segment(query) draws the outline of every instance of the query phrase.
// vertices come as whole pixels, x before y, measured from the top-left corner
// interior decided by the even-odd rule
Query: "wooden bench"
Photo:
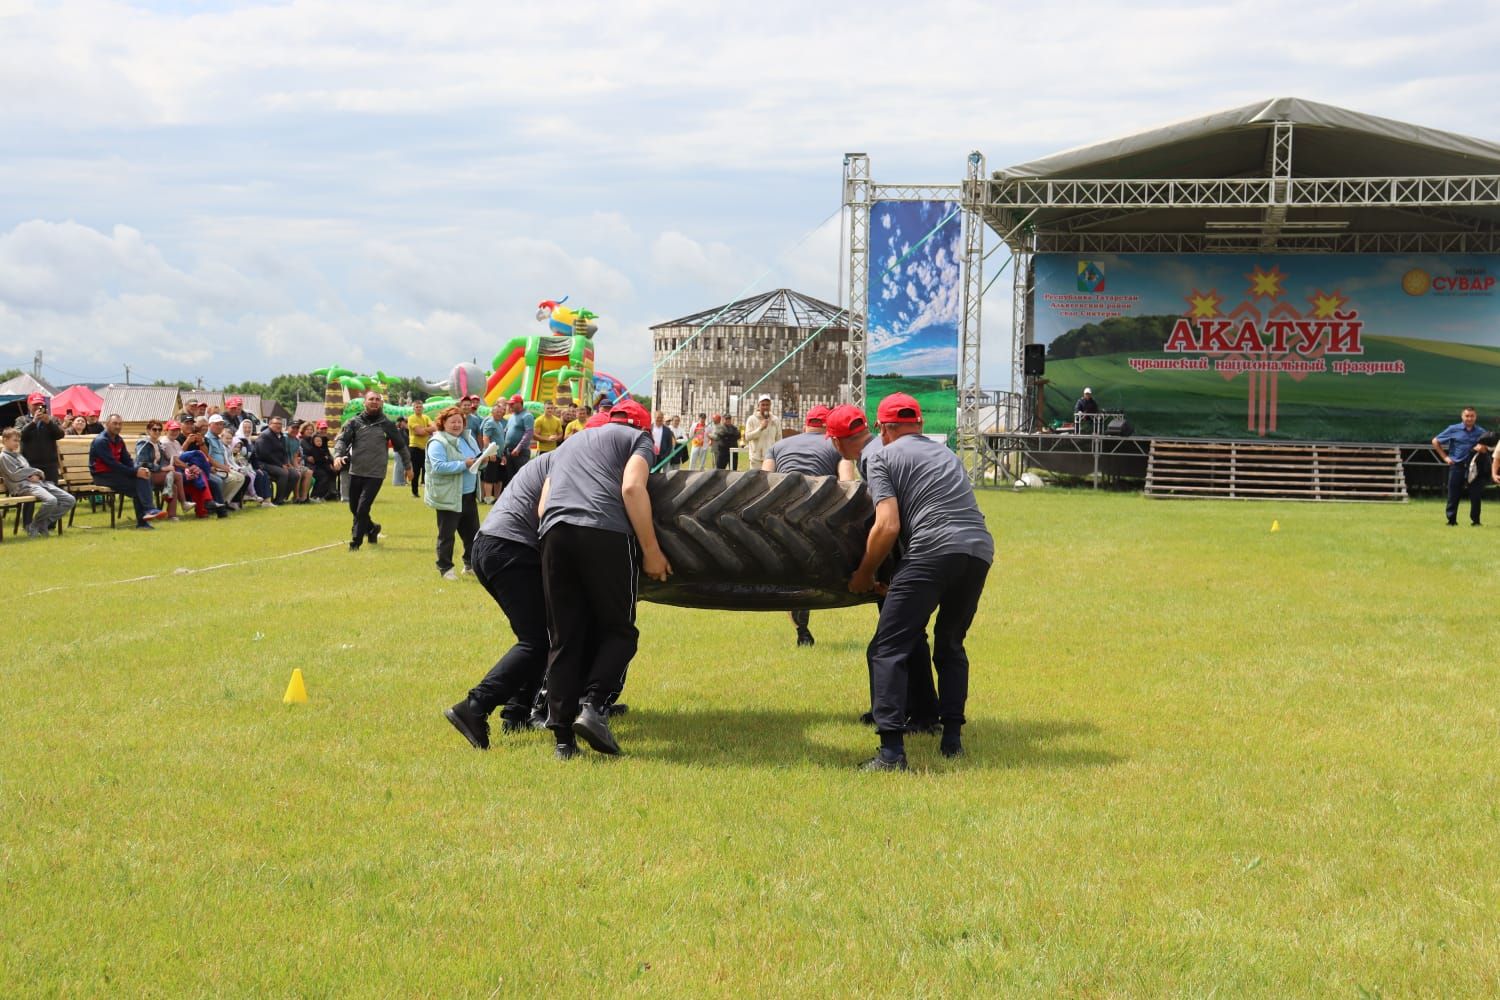
[[[19,534],[21,525],[21,518],[23,510],[36,502],[32,497],[0,496],[0,542],[4,541],[4,529],[5,515],[13,507],[15,511],[13,529],[13,533]]]
[[[81,435],[65,437],[57,442],[59,455],[59,486],[80,500],[86,498],[103,497],[110,514],[111,528],[117,527],[119,516],[123,511],[125,497],[108,487],[94,484],[89,467],[88,452],[94,437]],[[72,526],[77,506],[68,516],[68,527]]]

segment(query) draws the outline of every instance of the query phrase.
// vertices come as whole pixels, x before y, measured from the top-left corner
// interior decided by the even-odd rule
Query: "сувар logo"
[[[1099,293],[1105,291],[1105,274],[1103,268],[1095,261],[1078,260],[1077,265],[1077,291],[1082,292]]]
[[[1409,269],[1401,278],[1401,287],[1408,296],[1420,296],[1431,292],[1438,295],[1465,294],[1474,295],[1488,295],[1492,293],[1497,283],[1496,277],[1488,274],[1484,268],[1474,267],[1455,268],[1451,273],[1432,274],[1420,268]]]

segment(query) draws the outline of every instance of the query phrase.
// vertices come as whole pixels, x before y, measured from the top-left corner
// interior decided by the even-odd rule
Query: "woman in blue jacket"
[[[476,495],[481,449],[467,428],[464,413],[458,407],[449,407],[440,413],[436,422],[438,429],[431,436],[426,453],[425,503],[436,510],[437,523],[436,564],[441,577],[451,580],[458,579],[453,563],[454,533],[462,539],[464,573],[471,572],[471,552],[479,524]]]

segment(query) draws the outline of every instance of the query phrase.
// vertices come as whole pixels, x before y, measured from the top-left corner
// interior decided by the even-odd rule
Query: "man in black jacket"
[[[333,465],[336,471],[347,465],[350,473],[349,505],[353,519],[349,550],[358,550],[365,539],[376,545],[382,527],[371,519],[370,510],[383,482],[387,466],[387,441],[404,463],[407,483],[411,481],[412,473],[408,446],[402,439],[396,425],[383,413],[383,396],[372,390],[366,393],[363,411],[344,423],[335,443]]]
[[[46,481],[56,485],[59,478],[59,456],[56,442],[64,437],[64,431],[60,422],[48,412],[48,404],[45,396],[40,393],[33,393],[27,398],[31,419],[21,430],[21,453],[29,464],[42,472]]]
[[[253,451],[256,467],[267,475],[274,487],[272,503],[277,506],[285,502],[287,497],[292,491],[298,479],[297,471],[287,467],[287,451],[282,419],[272,416],[265,431],[255,437]]]

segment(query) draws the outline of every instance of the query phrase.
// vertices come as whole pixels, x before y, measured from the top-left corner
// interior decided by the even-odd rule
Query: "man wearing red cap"
[[[243,421],[249,420],[252,425],[252,430],[258,429],[259,421],[258,416],[245,412],[243,408],[244,401],[241,396],[235,395],[227,398],[224,403],[225,409],[223,415],[229,428],[233,431],[237,431],[241,428]]]
[[[770,446],[760,467],[763,472],[799,473],[806,476],[839,476],[841,456],[825,434],[825,424],[830,408],[821,404],[812,407],[806,414],[804,432],[784,438]],[[816,643],[809,629],[810,612],[806,610],[789,612],[796,629],[798,646],[812,646]]]
[[[41,471],[46,482],[56,484],[59,477],[59,456],[56,442],[64,437],[65,432],[60,422],[48,412],[48,400],[42,393],[33,393],[28,396],[28,408],[31,420],[21,429],[21,453],[29,465]]]
[[[905,770],[904,733],[908,718],[907,691],[908,659],[934,612],[933,658],[938,678],[939,709],[943,732],[940,748],[945,757],[962,755],[961,737],[969,674],[964,639],[978,607],[995,549],[962,462],[946,446],[923,435],[920,404],[911,396],[897,393],[883,399],[877,410],[883,447],[868,458],[868,484],[877,515],[863,557],[848,586],[852,593],[865,593],[877,588],[875,573],[899,542],[902,554],[886,592],[869,654],[874,719],[881,743],[878,754],[863,765],[867,771]],[[840,453],[851,459],[852,444]]]
[[[542,488],[538,529],[549,638],[547,677],[548,725],[555,737],[557,758],[569,759],[577,754],[577,736],[601,753],[617,754],[621,751],[609,726],[609,711],[622,690],[639,639],[634,617],[639,572],[664,581],[671,571],[654,533],[647,483],[653,456],[648,414],[635,400],[625,399],[611,408],[608,423],[575,435],[552,454],[551,467]]]
[[[502,487],[510,482],[530,458],[531,448],[534,437],[534,417],[525,407],[523,397],[518,394],[512,396],[509,401],[510,416],[506,421],[504,439],[501,448],[501,479]]]
[[[883,446],[880,437],[871,434],[866,414],[862,408],[846,404],[832,408],[826,421],[827,435],[842,457],[839,474],[840,481],[853,481],[856,477],[867,482],[869,478],[868,460]],[[937,694],[932,675],[932,658],[925,629],[913,645],[907,664],[907,733],[935,734],[939,731]],[[860,722],[874,726],[873,711],[862,713]],[[874,646],[873,637],[867,649],[867,665]],[[877,608],[883,608],[884,598],[877,596]]]

